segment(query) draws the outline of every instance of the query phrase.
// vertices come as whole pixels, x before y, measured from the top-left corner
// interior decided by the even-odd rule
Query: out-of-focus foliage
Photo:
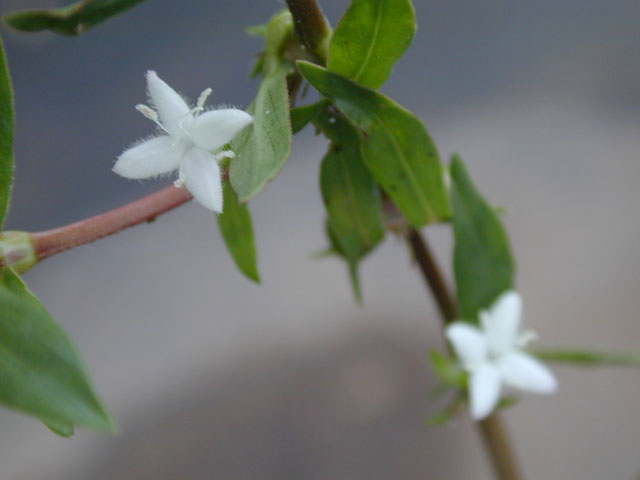
[[[53,9],[37,9],[11,12],[3,17],[4,21],[13,28],[27,32],[33,32],[47,30],[66,35],[79,35],[95,25],[136,6],[144,0],[82,0],[64,7]]]
[[[0,379],[0,404],[39,416],[56,434],[71,435],[73,424],[105,431],[114,431],[113,423],[94,391],[80,358],[64,332],[49,315],[42,305],[26,287],[20,278],[11,268],[5,267],[0,272]]]
[[[506,233],[494,209],[487,203],[474,186],[460,157],[454,156],[451,163],[450,172],[452,180],[451,191],[453,210],[453,224],[455,241],[454,254],[454,269],[460,307],[462,316],[465,320],[472,321],[476,320],[479,310],[489,308],[500,294],[513,288],[514,282],[515,267]]]

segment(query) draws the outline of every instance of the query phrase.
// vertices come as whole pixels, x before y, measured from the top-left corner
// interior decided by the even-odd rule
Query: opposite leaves
[[[298,61],[298,66],[302,74],[320,93],[329,98],[348,119],[366,134],[360,150],[365,163],[377,181],[384,189],[411,224],[417,228],[448,217],[450,213],[448,196],[444,182],[444,173],[437,151],[422,122],[410,112],[383,95],[360,85],[345,77],[308,62]]]

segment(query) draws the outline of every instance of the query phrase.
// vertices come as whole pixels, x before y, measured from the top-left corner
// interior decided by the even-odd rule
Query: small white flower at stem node
[[[148,94],[152,107],[140,103],[135,108],[146,117],[158,125],[164,133],[125,150],[118,158],[113,168],[114,172],[126,178],[135,179],[151,178],[177,170],[180,172],[174,186],[187,188],[197,202],[205,207],[218,213],[223,213],[222,178],[218,162],[225,158],[234,158],[234,153],[227,150],[220,150],[253,121],[252,116],[241,110],[233,108],[226,108],[204,111],[204,105],[213,90],[208,87],[199,96],[195,107],[191,108],[184,99],[153,71],[148,71],[146,75]]]
[[[519,294],[513,290],[502,294],[494,303],[489,310],[480,312],[480,328],[467,322],[459,321],[450,324],[446,330],[446,335],[464,368],[469,374],[468,390],[471,416],[477,420],[484,418],[492,412],[499,402],[502,385],[534,393],[547,394],[555,392],[557,388],[557,382],[554,376],[543,364],[523,350],[527,343],[537,337],[532,331],[519,332],[522,313],[522,302]]]

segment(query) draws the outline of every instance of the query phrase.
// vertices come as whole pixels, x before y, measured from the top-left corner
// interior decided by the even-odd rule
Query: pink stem
[[[157,216],[175,208],[191,200],[192,196],[186,189],[169,186],[157,192],[118,208],[96,216],[54,229],[32,234],[32,238],[36,256],[40,260],[69,249],[92,242],[138,224],[154,220]]]

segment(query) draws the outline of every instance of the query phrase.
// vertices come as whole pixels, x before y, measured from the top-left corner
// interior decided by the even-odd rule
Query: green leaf
[[[312,121],[317,114],[325,107],[326,101],[323,100],[310,104],[293,108],[290,111],[292,133],[295,134],[302,130],[308,123]]]
[[[14,122],[13,95],[10,77],[2,40],[0,38],[0,230],[8,209],[13,181],[13,138]]]
[[[416,30],[416,22],[414,9],[410,0],[353,0],[336,28],[331,41],[329,54],[328,69],[348,77],[363,85],[376,89],[383,84],[391,72],[393,66],[410,45]]]
[[[55,9],[40,9],[17,11],[6,14],[3,18],[6,23],[16,29],[26,32],[33,32],[47,30],[66,35],[79,35],[95,25],[104,21],[111,17],[130,9],[144,0],[82,0],[64,7]]]
[[[257,259],[251,215],[247,206],[240,203],[229,182],[224,182],[223,189],[223,213],[218,216],[218,222],[222,236],[228,249],[238,268],[249,278],[257,283],[260,282],[257,266]]]
[[[444,175],[437,151],[422,122],[411,113],[380,93],[359,85],[347,78],[307,62],[299,61],[297,65],[304,76],[318,91],[334,102],[338,109],[344,113],[353,124],[367,134],[361,150],[365,163],[380,184],[412,225],[418,228],[434,221],[448,217],[450,213],[448,197],[444,181]]]
[[[74,433],[74,428],[72,423],[64,421],[56,420],[46,420],[41,417],[41,421],[54,433],[62,437],[66,438],[71,437]]]
[[[457,359],[444,356],[436,350],[429,352],[429,360],[435,374],[447,385],[463,389],[465,388],[467,380],[467,375],[465,371],[461,369],[460,365]]]
[[[569,350],[541,350],[533,352],[534,355],[542,360],[559,363],[568,363],[583,366],[625,366],[636,367],[640,366],[640,353],[616,353],[600,352],[578,349],[571,349]]]
[[[40,417],[50,427],[63,433],[68,431],[69,423],[104,431],[114,431],[114,425],[91,386],[88,376],[77,353],[64,332],[52,319],[38,300],[28,290],[18,275],[9,268],[4,268],[0,273],[0,379],[0,403]]]
[[[329,252],[333,253],[343,259],[348,265],[350,280],[355,298],[358,304],[362,304],[362,295],[358,269],[360,259],[351,257],[348,254],[344,249],[335,232],[334,228],[329,219],[327,219],[326,226],[326,234],[329,240],[330,244]]]
[[[511,407],[516,405],[519,401],[519,397],[511,395],[506,395],[508,396],[503,396],[499,399],[498,403],[495,408],[496,411],[503,410]]]
[[[515,267],[506,233],[495,211],[484,199],[475,188],[460,157],[454,154],[450,170],[452,181],[451,191],[453,210],[453,224],[455,241],[454,254],[454,269],[459,301],[462,315],[466,320],[475,321],[479,310],[489,308],[501,293],[513,288]]]
[[[439,411],[429,416],[426,420],[426,426],[431,427],[436,427],[443,426],[453,420],[459,415],[461,410],[464,405],[464,397],[461,395],[457,395],[448,405]]]
[[[347,258],[356,261],[360,259],[384,238],[384,226],[380,194],[378,186],[363,161],[360,151],[361,134],[343,118],[329,114],[326,110],[319,114],[315,123],[323,132],[334,128],[344,139],[339,143],[334,141],[322,161],[320,176],[321,192],[335,238]]]
[[[262,190],[268,181],[274,178],[283,166],[290,154],[292,137],[289,115],[289,104],[286,80],[289,69],[288,65],[283,62],[278,67],[266,74],[261,84],[256,98],[247,111],[253,114],[254,118],[252,125],[241,132],[232,142],[232,149],[237,157],[230,163],[230,181],[241,202],[246,202]]]
[[[262,36],[265,40],[265,49],[259,56],[257,61],[250,75],[250,79],[260,74],[269,73],[285,60],[287,46],[293,36],[293,19],[288,9],[283,9],[270,18],[269,23],[246,29],[247,33],[254,36]]]

